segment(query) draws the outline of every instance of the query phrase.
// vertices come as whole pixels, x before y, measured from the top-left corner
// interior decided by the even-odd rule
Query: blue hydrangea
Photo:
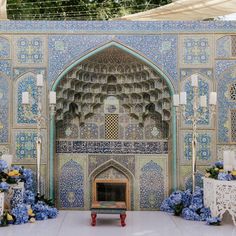
[[[8,169],[8,166],[6,161],[2,160],[0,160],[0,172],[2,172],[7,169]]]
[[[0,185],[0,192],[4,192],[8,191],[9,187],[10,187],[8,183],[4,182],[1,182]]]
[[[38,220],[47,220],[48,219],[48,215],[44,212],[37,212],[35,215],[35,219]]]
[[[219,161],[215,162],[214,166],[220,169],[223,169],[223,161]]]
[[[25,189],[28,190],[32,190],[33,186],[33,175],[32,170],[28,169],[22,169],[22,173],[23,179],[25,183]]]
[[[209,217],[208,219],[207,217],[206,223],[209,225],[220,225],[221,221],[222,220],[218,217]]]
[[[202,221],[206,221],[207,219],[211,217],[211,212],[209,208],[207,208],[203,207],[200,211],[201,222]]]
[[[173,206],[178,205],[182,203],[182,192],[180,191],[176,191],[172,193],[169,198],[170,200],[170,204]]]
[[[191,203],[192,198],[192,194],[190,190],[189,189],[185,191],[182,193],[182,202],[184,207],[188,207]]]
[[[166,212],[170,213],[174,213],[174,208],[173,210],[171,202],[169,198],[168,198],[166,199],[165,199],[162,203],[160,207],[160,210]]]
[[[200,221],[201,219],[200,215],[199,215],[193,210],[189,208],[185,208],[182,210],[182,214],[183,218],[187,220]]]
[[[48,210],[48,218],[52,218],[50,219],[56,218],[58,214],[58,210],[57,209],[53,207],[49,207]]]
[[[30,190],[26,190],[24,193],[24,203],[28,204],[29,205],[33,204],[35,201],[35,197],[34,193]]]
[[[28,214],[28,210],[25,204],[19,204],[19,205],[11,210],[11,214],[15,217],[15,221],[14,224],[20,224],[27,223],[29,218]]]
[[[233,176],[230,174],[223,172],[222,172],[218,174],[218,180],[229,181],[233,180]]]

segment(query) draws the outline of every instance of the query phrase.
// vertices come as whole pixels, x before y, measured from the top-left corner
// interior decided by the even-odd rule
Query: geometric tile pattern
[[[203,186],[203,182],[202,177],[204,176],[201,172],[197,171],[195,175],[195,185],[198,186],[202,188]],[[188,176],[187,176],[184,181],[185,185],[185,189],[189,189],[192,190],[192,175]]]
[[[1,144],[0,149],[0,157],[4,154],[9,154],[10,151],[8,146],[2,146]]]
[[[0,77],[0,143],[7,143],[9,138],[9,121],[10,123],[9,116],[9,97],[10,89],[9,82],[6,78]]]
[[[9,77],[11,76],[11,61],[9,60],[0,60],[0,72]]]
[[[231,113],[230,111],[231,117],[231,123],[230,121],[231,125],[231,142],[236,142],[236,111],[235,109],[231,109]]]
[[[6,59],[10,58],[10,44],[8,40],[6,38],[0,37],[0,58],[2,59]]]
[[[22,130],[16,129],[18,130],[14,130],[13,138],[14,146],[14,162],[21,163],[35,163],[36,155],[36,145],[37,131],[35,130]],[[47,157],[47,138],[46,131],[42,129],[41,133],[42,139],[42,145],[44,148],[42,149],[41,164],[46,163]]]
[[[218,101],[218,142],[223,143],[224,143],[230,142],[230,135],[231,131],[230,122],[230,112],[229,108],[232,109],[236,109],[236,104],[233,98],[234,98],[234,86],[236,79],[236,67],[234,66],[227,70],[223,73],[222,73],[218,82],[218,92],[217,90]]]
[[[65,163],[62,167],[60,171],[59,184],[59,204],[61,208],[83,208],[84,206],[84,173],[83,169],[80,164],[73,160],[69,160],[69,161]]]
[[[140,127],[139,124],[129,124],[127,128],[125,130],[125,139],[128,140],[142,140],[143,138],[143,128]]]
[[[143,141],[138,142],[128,141],[73,141],[56,141],[56,152],[59,153],[95,153],[118,154],[142,154],[140,153],[149,154],[163,154],[168,153],[168,142],[166,141],[147,142]]]
[[[197,133],[197,149],[196,153],[198,164],[201,163],[208,164],[214,157],[212,153],[212,138],[213,140],[212,134],[208,131],[202,131]],[[185,164],[189,164],[192,159],[192,132],[190,131],[185,131],[185,132],[181,134],[181,139],[183,139],[183,143],[180,148],[181,152],[180,156],[181,160],[181,163]]]
[[[42,38],[38,37],[29,36],[27,37],[21,37],[16,39],[15,44],[15,57],[16,62],[20,65],[25,64],[42,64],[44,61],[43,56],[43,42]]]
[[[231,56],[231,36],[224,36],[217,40],[216,45],[216,56],[219,58],[227,58]]]
[[[118,139],[119,133],[119,116],[116,114],[106,114],[105,117],[105,139]]]
[[[233,101],[236,101],[236,83],[234,83],[230,85],[229,88],[230,99]]]
[[[196,65],[200,66],[199,65],[203,66],[210,65],[211,55],[211,42],[209,37],[208,37],[190,35],[188,36],[184,36],[184,38],[182,38],[183,42],[183,47],[184,48],[180,50],[181,54],[183,49],[183,53],[181,56],[182,62],[185,65],[189,65],[193,66]]]
[[[160,206],[164,198],[164,180],[163,171],[161,167],[156,163],[152,160],[151,160],[141,168],[140,179],[140,209],[144,210],[153,209],[159,209]]]
[[[29,74],[27,75],[22,77],[17,80],[15,93],[17,93],[16,100],[16,105],[17,109],[16,114],[16,123],[19,124],[36,124],[36,120],[34,116],[38,114],[38,90],[36,84],[36,79],[34,75]],[[22,106],[22,92],[26,92],[27,90],[29,93],[29,100],[30,104],[26,106]]]

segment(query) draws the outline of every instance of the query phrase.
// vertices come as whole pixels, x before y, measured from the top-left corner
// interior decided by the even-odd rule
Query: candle
[[[232,151],[228,150],[224,150],[226,151],[223,151],[223,156],[224,160],[223,165],[224,163],[224,170],[227,171],[232,171],[233,167],[232,163],[233,159],[232,157],[233,155]]]
[[[209,104],[212,105],[216,105],[217,99],[217,93],[215,92],[211,92],[210,95]]]
[[[173,106],[179,106],[179,94],[174,94],[173,97]]]
[[[43,75],[41,74],[37,74],[37,86],[39,87],[43,87]]]
[[[22,95],[22,104],[25,105],[29,104],[29,93],[27,92],[23,92]]]
[[[207,108],[207,99],[206,95],[202,95],[204,96],[200,96],[200,106],[205,108],[206,106]]]
[[[187,101],[186,92],[180,92],[180,102],[178,102],[182,105],[186,105],[187,103]]]
[[[191,85],[194,87],[198,87],[198,75],[194,74],[195,75],[191,75]]]
[[[50,104],[55,105],[56,103],[56,92],[52,91],[50,91],[49,98],[49,100]]]

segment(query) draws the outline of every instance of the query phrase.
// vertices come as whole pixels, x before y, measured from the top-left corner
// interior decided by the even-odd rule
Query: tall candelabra
[[[40,183],[41,175],[41,169],[42,149],[42,137],[41,133],[42,123],[47,121],[49,119],[43,115],[42,110],[42,102],[43,90],[44,82],[43,75],[41,74],[37,74],[37,92],[38,96],[37,107],[37,112],[32,118],[36,120],[37,126],[36,150],[36,162],[37,192],[37,196],[41,195]],[[28,91],[26,91],[22,93],[22,104],[25,111],[30,109],[31,108],[30,101],[30,95]],[[50,112],[53,113],[55,112],[56,100],[56,92],[52,91],[50,91],[49,96],[49,104]]]
[[[187,100],[187,96],[186,92],[180,92],[180,94],[174,94],[173,97],[173,105],[177,108],[177,107],[181,108],[179,110],[177,109],[177,116],[182,113],[183,119],[186,121],[190,121],[192,125],[192,189],[193,193],[195,191],[196,181],[196,167],[197,161],[196,161],[197,135],[197,125],[202,118],[203,120],[205,113],[206,113],[208,104],[207,103],[207,96],[205,95],[199,96],[198,77],[199,76],[195,74],[191,76],[191,83],[193,90],[193,101],[192,105],[193,111],[191,115],[187,115],[186,110]],[[216,110],[216,106],[217,96],[216,92],[210,92],[209,101],[209,111],[212,117]]]

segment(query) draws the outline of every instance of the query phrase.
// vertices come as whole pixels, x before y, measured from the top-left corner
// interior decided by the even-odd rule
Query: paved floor
[[[126,227],[121,227],[118,215],[98,215],[97,224],[94,228],[90,224],[90,211],[60,211],[58,218],[44,221],[38,221],[35,223],[31,223],[0,228],[0,236],[226,236],[236,236],[236,226],[234,226],[229,216],[224,217],[223,224],[220,226],[208,226],[203,222],[195,222],[183,220],[182,218],[173,216],[159,211],[152,212],[138,211],[127,212]]]

